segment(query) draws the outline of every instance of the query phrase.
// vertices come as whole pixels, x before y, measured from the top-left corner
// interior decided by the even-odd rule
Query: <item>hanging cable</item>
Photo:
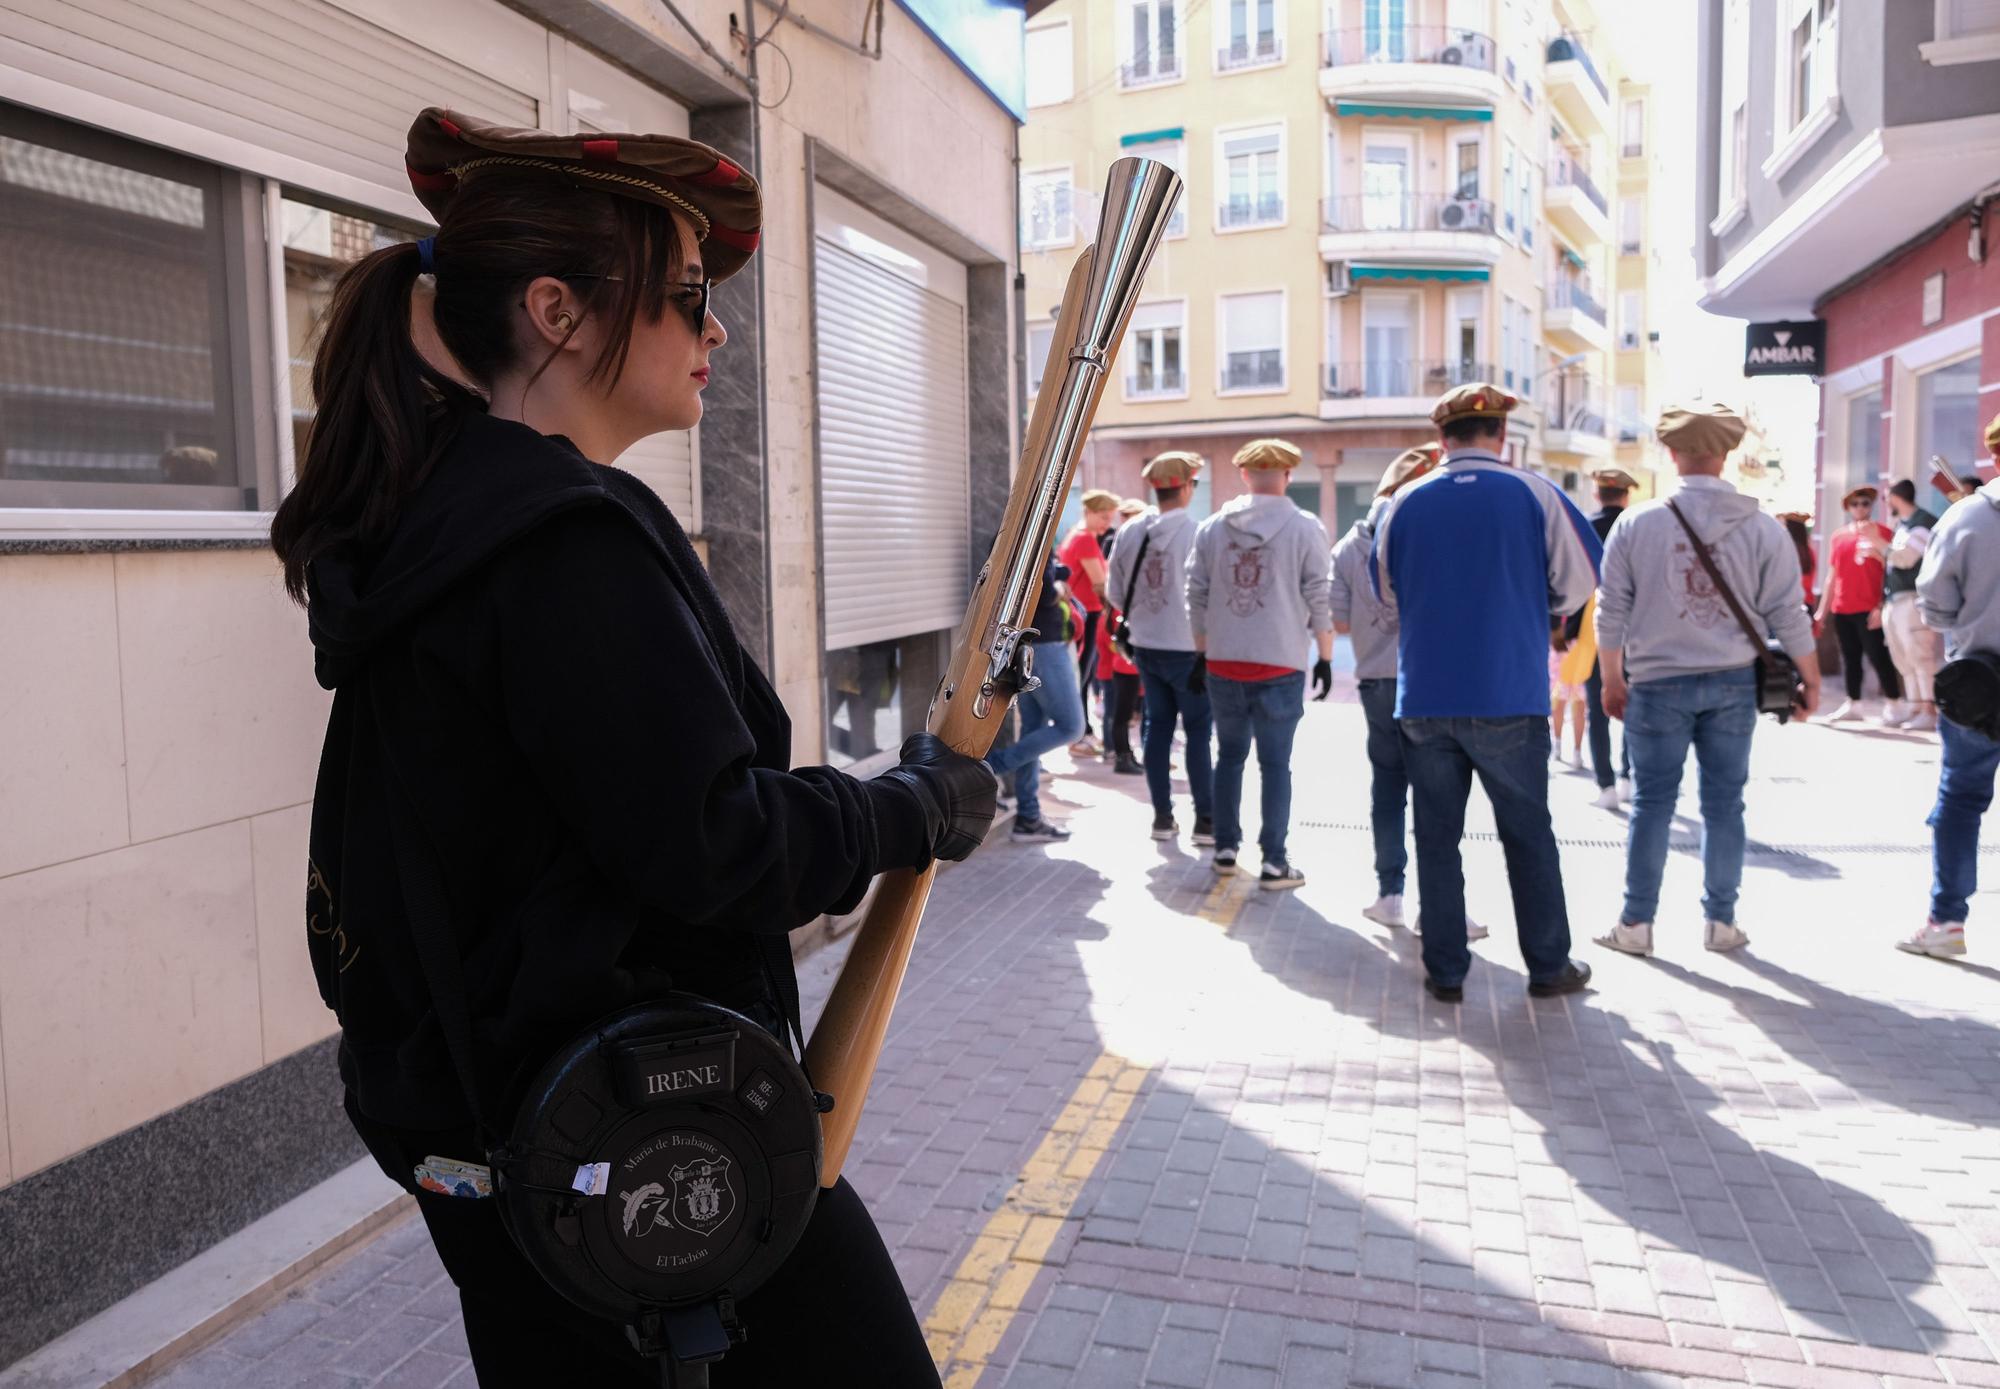
[[[737,67],[709,42],[672,0],[654,0],[663,8],[686,30],[701,52],[743,85],[754,96],[758,89],[757,79]]]

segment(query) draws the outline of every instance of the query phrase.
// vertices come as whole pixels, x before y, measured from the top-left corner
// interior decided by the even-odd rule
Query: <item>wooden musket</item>
[[[979,577],[928,714],[928,729],[960,753],[977,758],[987,753],[1014,694],[1032,687],[1032,619],[1051,545],[1075,467],[1148,268],[1181,191],[1181,181],[1164,163],[1125,157],[1110,167],[1097,237],[1078,257],[1069,279],[1003,524]],[[935,870],[884,873],[807,1050],[806,1063],[815,1085],[834,1097],[834,1108],[823,1117],[823,1187],[835,1185],[853,1139]]]

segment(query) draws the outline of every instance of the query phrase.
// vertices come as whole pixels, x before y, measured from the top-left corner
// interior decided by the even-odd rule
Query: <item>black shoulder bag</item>
[[[1127,614],[1141,574],[1141,570],[1152,536],[1152,529],[1150,525],[1142,538],[1123,600],[1118,609],[1118,619],[1111,638],[1112,644],[1125,659],[1136,663],[1136,649],[1133,644]]]
[[[769,1278],[794,1248],[814,1210],[822,1165],[818,1100],[804,1072],[780,1040],[749,1018],[694,994],[669,993],[599,1018],[557,1049],[528,1085],[506,1131],[496,1128],[477,1088],[469,1007],[438,860],[422,830],[415,805],[393,770],[389,773],[392,835],[412,937],[444,1039],[476,1127],[502,1223],[529,1262],[552,1288],[590,1314],[621,1325],[637,1351],[656,1360],[668,1389],[706,1389],[709,1365],[743,1337],[734,1303]]]
[[[1772,715],[1783,725],[1805,708],[1805,685],[1797,665],[1777,641],[1760,632],[1738,600],[1707,547],[1673,500],[1666,504],[1686,532],[1698,558],[1744,631],[1759,651],[1756,664],[1758,712]]]

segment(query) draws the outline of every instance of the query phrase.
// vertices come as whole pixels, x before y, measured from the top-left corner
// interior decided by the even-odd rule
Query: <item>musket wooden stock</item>
[[[928,728],[958,752],[979,758],[989,750],[1012,697],[1006,687],[990,683],[996,622],[1005,619],[1024,624],[1032,613],[1047,555],[1046,543],[1024,557],[1023,538],[1050,521],[1048,501],[1059,511],[1072,480],[1075,464],[1136,302],[1140,283],[1178,192],[1179,181],[1149,160],[1120,160],[1111,173],[1129,189],[1144,180],[1151,194],[1136,221],[1131,198],[1120,198],[1108,187],[1100,238],[1081,253],[1069,277],[1046,368],[999,535],[975,589],[929,715]],[[816,1086],[834,1097],[834,1109],[823,1117],[823,1187],[836,1183],[854,1136],[935,872],[934,868],[883,874],[828,1003],[807,1047],[806,1064]],[[1024,561],[1034,564],[1023,613],[1003,614],[1010,560],[1016,572]],[[1098,255],[1123,255],[1115,274],[1093,276]]]

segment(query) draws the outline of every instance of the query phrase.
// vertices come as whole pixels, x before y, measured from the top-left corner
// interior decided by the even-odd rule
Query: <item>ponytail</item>
[[[455,430],[452,424],[463,410],[483,408],[478,397],[431,366],[417,350],[410,330],[411,296],[421,265],[416,243],[401,243],[378,250],[351,267],[336,284],[310,378],[316,407],[293,488],[276,509],[271,526],[271,545],[283,564],[285,589],[296,602],[306,602],[308,566],[322,553],[353,541],[365,546],[387,537],[402,500],[415,490]]]

